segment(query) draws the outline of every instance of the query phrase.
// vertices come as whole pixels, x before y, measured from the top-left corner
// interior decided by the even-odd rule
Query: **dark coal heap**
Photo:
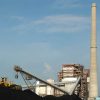
[[[44,97],[42,97],[33,92],[29,90],[28,89],[23,91],[21,90],[16,90],[4,87],[1,87],[0,85],[0,98],[2,98],[2,100],[81,100],[78,96],[74,95],[69,96],[71,95],[64,95],[59,97],[51,96],[53,95],[48,95]]]

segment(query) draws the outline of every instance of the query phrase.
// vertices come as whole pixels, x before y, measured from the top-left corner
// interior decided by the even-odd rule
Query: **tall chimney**
[[[98,96],[98,89],[97,74],[97,64],[96,60],[97,62],[96,58],[97,60],[96,54],[97,56],[96,52],[97,48],[96,43],[96,4],[94,3],[92,3],[92,22],[91,29],[92,27],[91,32],[91,49],[90,50],[91,52],[90,57],[91,55],[90,62],[90,79],[89,94],[89,98],[94,98]]]

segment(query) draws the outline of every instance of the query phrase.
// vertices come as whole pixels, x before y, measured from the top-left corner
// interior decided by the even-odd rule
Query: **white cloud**
[[[55,16],[46,16],[43,18],[36,20],[34,20],[26,24],[25,23],[17,26],[13,27],[11,30],[17,33],[23,34],[28,33],[28,34],[31,33],[47,33],[45,34],[50,33],[61,33],[59,32],[64,33],[72,33],[83,32],[85,29],[85,32],[88,28],[89,30],[90,19],[89,17],[85,17],[72,15],[57,15]]]
[[[51,32],[76,32],[77,30],[77,32],[84,29],[88,28],[89,20],[89,18],[87,17],[83,17],[68,15],[60,15],[56,16],[48,16],[40,20],[32,22],[34,23],[32,24],[36,24],[40,26],[44,25],[46,28],[47,29],[42,29],[42,31]]]

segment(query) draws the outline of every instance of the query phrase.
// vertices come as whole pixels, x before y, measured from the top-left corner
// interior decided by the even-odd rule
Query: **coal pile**
[[[81,100],[78,96],[74,95],[69,96],[71,95],[65,95],[58,97],[53,96],[49,95],[44,97],[42,97],[33,92],[29,90],[28,89],[23,91],[21,90],[17,90],[4,87],[1,87],[0,85],[0,99],[3,100]]]
[[[58,97],[57,97],[50,95],[43,97],[43,100],[80,100],[82,99],[77,96],[78,95],[73,94],[74,95],[65,95]]]

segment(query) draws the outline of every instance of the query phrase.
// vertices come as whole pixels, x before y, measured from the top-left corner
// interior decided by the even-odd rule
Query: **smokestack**
[[[97,62],[96,58],[97,60],[96,54],[97,56],[96,52],[97,48],[96,43],[96,3],[92,3],[92,22],[91,29],[92,27],[91,32],[91,49],[90,50],[91,52],[90,57],[91,55],[90,62],[90,79],[89,94],[89,98],[94,98],[98,96],[98,89],[97,74],[97,64],[96,60]]]

